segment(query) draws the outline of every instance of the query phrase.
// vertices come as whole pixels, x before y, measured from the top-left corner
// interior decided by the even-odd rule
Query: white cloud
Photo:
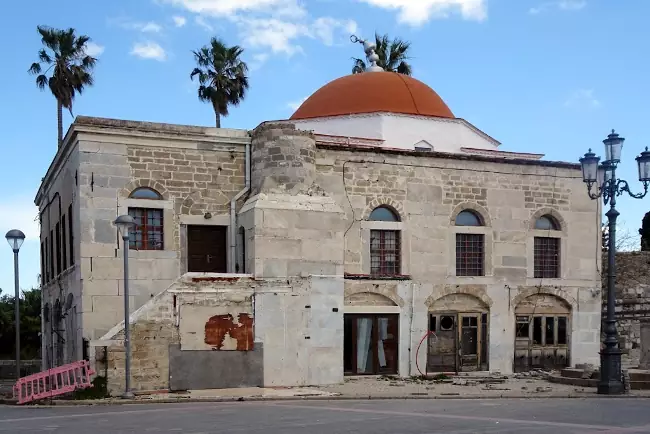
[[[27,240],[39,240],[40,234],[38,216],[38,209],[33,203],[33,199],[28,197],[15,197],[13,198],[5,198],[0,206],[0,232],[3,237],[6,232],[12,229],[19,229],[24,232]],[[8,250],[9,247],[5,245]]]
[[[97,57],[101,55],[105,50],[105,47],[97,44],[93,42],[87,42],[85,51],[88,56]]]
[[[188,20],[184,17],[180,16],[173,16],[172,18],[176,27],[182,27],[186,25],[187,21]]]
[[[529,11],[530,14],[536,15],[546,11],[550,9],[555,9],[563,11],[577,11],[585,8],[587,4],[586,0],[561,0],[557,1],[546,2],[541,4],[535,7],[530,8]]]
[[[346,38],[357,29],[356,21],[342,20],[330,17],[319,17],[312,19],[303,5],[308,3],[300,0],[159,0],[196,14],[195,22],[210,32],[214,31],[212,19],[224,18],[236,25],[243,47],[285,54],[290,56],[303,51],[299,41],[306,38],[318,40],[327,45],[333,45],[344,32]]]
[[[131,54],[144,59],[151,59],[159,61],[164,61],[168,57],[165,51],[159,44],[150,41],[145,43],[138,43],[134,44]]]
[[[265,62],[269,59],[270,55],[267,53],[257,53],[252,56],[252,61],[248,62],[249,70],[254,71],[260,69]]]
[[[583,109],[595,109],[601,107],[601,102],[596,98],[595,93],[593,89],[578,89],[572,93],[566,101],[564,105],[567,107]]]
[[[459,12],[463,18],[469,20],[482,21],[487,18],[487,0],[358,0],[377,7],[398,11],[398,18],[399,22],[414,26],[418,26],[423,24],[434,18],[448,18],[451,12]]]
[[[305,15],[306,12],[297,0],[163,0],[168,3],[185,8],[189,11],[195,13],[214,16],[232,16],[240,12],[272,12],[278,15],[296,17]]]
[[[139,31],[145,33],[160,33],[163,29],[161,25],[153,21],[146,22],[142,22],[132,21],[126,18],[119,18],[110,21],[127,30],[134,30]]]
[[[213,26],[212,26],[201,16],[197,16],[195,19],[195,23],[204,29],[209,32],[213,32],[214,30]]]
[[[290,102],[287,105],[291,110],[296,111],[308,98],[309,97],[305,97],[298,101]]]

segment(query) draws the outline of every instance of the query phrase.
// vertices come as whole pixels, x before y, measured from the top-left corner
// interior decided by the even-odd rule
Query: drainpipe
[[[247,143],[245,149],[245,188],[235,195],[230,203],[230,270],[233,274],[235,271],[235,265],[237,261],[237,227],[236,204],[238,200],[250,191],[251,183],[251,178],[250,143]]]

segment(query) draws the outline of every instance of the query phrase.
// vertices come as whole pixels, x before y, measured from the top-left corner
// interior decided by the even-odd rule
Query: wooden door
[[[479,328],[479,314],[460,314],[459,323],[460,324],[459,331],[460,353],[459,351],[461,371],[474,371],[478,370],[479,362],[480,335]]]
[[[227,273],[227,227],[223,226],[188,226],[187,232],[188,256],[188,272]]]

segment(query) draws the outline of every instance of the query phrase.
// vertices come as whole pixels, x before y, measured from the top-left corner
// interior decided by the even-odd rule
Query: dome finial
[[[379,60],[379,57],[376,53],[376,44],[359,38],[355,35],[351,35],[350,40],[354,43],[358,43],[363,44],[367,60],[370,62],[370,66],[366,68],[366,72],[382,72],[385,70],[376,64]]]

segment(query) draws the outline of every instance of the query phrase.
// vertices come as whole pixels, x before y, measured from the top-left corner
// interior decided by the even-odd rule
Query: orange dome
[[[337,79],[325,85],[308,98],[298,109],[290,119],[294,120],[341,115],[384,112],[439,117],[454,118],[453,113],[435,91],[425,84],[411,77],[397,73],[383,72],[368,72],[360,74],[354,74]]]

